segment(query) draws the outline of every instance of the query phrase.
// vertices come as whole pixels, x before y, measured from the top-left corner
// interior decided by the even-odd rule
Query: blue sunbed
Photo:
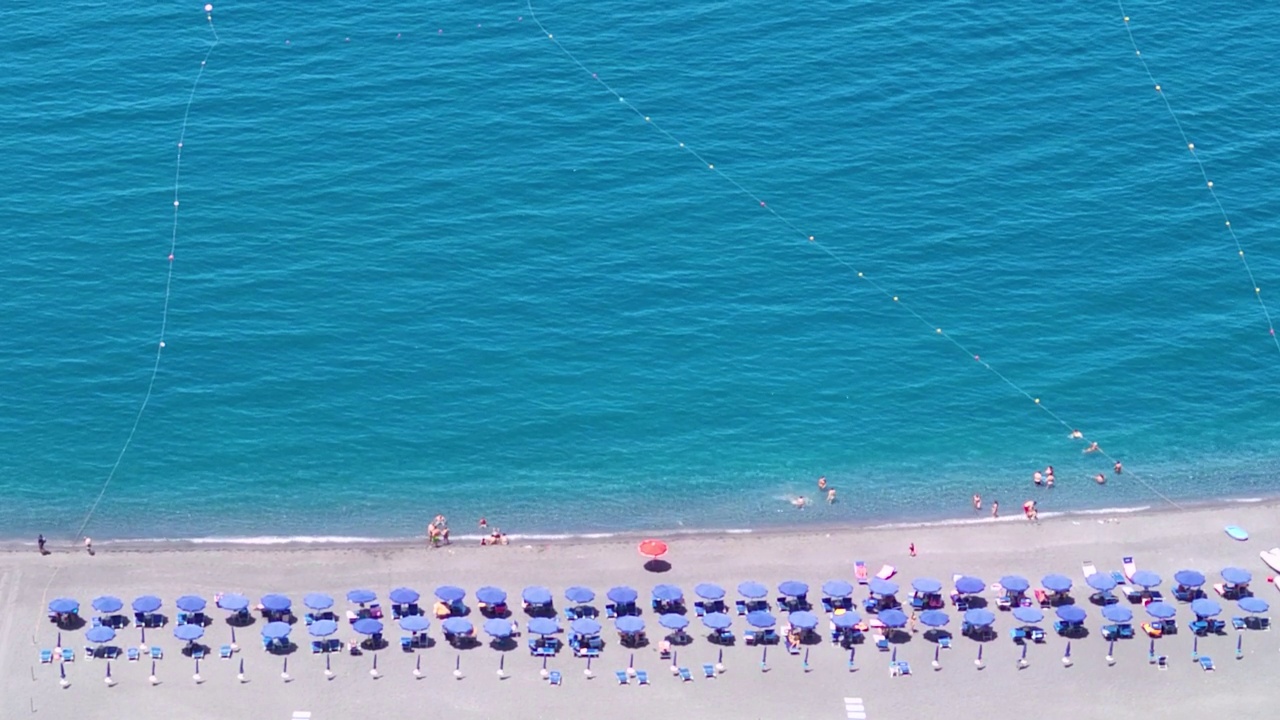
[[[692,681],[692,676],[690,670],[686,667],[678,667],[678,673],[682,680],[686,682]]]
[[[715,670],[713,665],[709,663],[704,663],[702,666],[704,673],[705,678],[715,678],[716,676]]]
[[[220,646],[219,655],[221,659],[230,659],[232,656],[232,650],[230,645],[224,645],[226,644]]]
[[[47,664],[52,663],[53,658],[53,654],[52,650],[46,649],[40,649],[40,662],[43,664]]]
[[[643,670],[637,670],[636,675],[639,685],[648,685],[648,676],[647,671]]]
[[[554,671],[550,671],[548,678],[549,684],[556,686],[560,685],[562,681],[562,676],[560,671],[552,670]]]
[[[627,674],[625,670],[616,670],[615,675],[618,680],[620,685],[625,685],[629,684],[629,680]]]

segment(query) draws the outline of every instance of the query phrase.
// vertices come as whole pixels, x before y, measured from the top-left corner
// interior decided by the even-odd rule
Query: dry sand
[[[1242,712],[1244,717],[1267,717],[1276,696],[1267,690],[1280,670],[1280,633],[1246,631],[1243,660],[1235,660],[1236,632],[1200,641],[1200,652],[1215,659],[1218,670],[1208,674],[1191,662],[1192,634],[1184,629],[1189,610],[1179,608],[1183,631],[1157,643],[1172,665],[1163,672],[1148,664],[1146,639],[1120,643],[1109,668],[1097,608],[1084,601],[1081,561],[1092,559],[1100,570],[1119,569],[1121,555],[1135,555],[1141,568],[1158,571],[1168,583],[1178,568],[1198,568],[1214,583],[1222,566],[1239,565],[1255,573],[1255,592],[1269,603],[1280,599],[1257,552],[1280,544],[1275,505],[1241,505],[1181,512],[1061,517],[1033,524],[1020,520],[953,526],[685,537],[673,539],[668,573],[647,572],[629,540],[427,550],[417,546],[104,548],[95,556],[63,550],[42,558],[32,550],[0,552],[0,717],[118,718],[290,718],[304,710],[316,720],[360,718],[733,718],[847,718],[846,698],[860,698],[867,718],[983,718],[1013,714],[1052,718],[1190,718]],[[958,636],[936,672],[930,667],[935,647],[918,635],[898,648],[898,657],[912,663],[913,677],[890,678],[887,655],[866,644],[857,651],[857,672],[847,671],[847,654],[825,643],[811,648],[809,672],[779,648],[770,648],[768,673],[760,670],[760,650],[740,645],[725,652],[726,673],[713,680],[701,678],[701,663],[716,661],[717,649],[701,636],[678,657],[696,673],[693,683],[678,682],[652,648],[635,652],[635,666],[650,671],[650,687],[619,686],[612,671],[627,667],[629,652],[612,643],[595,664],[596,679],[584,678],[585,661],[564,653],[550,664],[566,676],[562,687],[550,687],[539,679],[539,664],[523,648],[506,654],[507,680],[497,678],[498,653],[487,646],[459,653],[441,644],[421,652],[424,679],[412,677],[415,657],[396,648],[379,653],[380,679],[370,678],[371,657],[333,656],[335,678],[325,680],[323,659],[304,651],[290,656],[288,684],[281,679],[282,660],[261,651],[256,627],[238,632],[242,648],[234,661],[206,660],[200,686],[170,629],[150,632],[147,639],[168,651],[158,668],[160,686],[148,685],[149,663],[112,662],[115,687],[104,684],[106,662],[77,660],[66,667],[71,686],[59,688],[57,665],[40,665],[37,650],[55,645],[56,628],[46,620],[46,603],[57,595],[77,598],[87,614],[93,596],[113,593],[126,601],[149,592],[164,598],[169,615],[178,594],[285,593],[299,606],[304,592],[328,592],[343,610],[346,590],[367,586],[381,594],[405,584],[427,595],[440,584],[503,586],[514,600],[525,585],[547,585],[558,595],[570,584],[585,584],[602,596],[611,585],[632,584],[646,603],[649,588],[660,581],[679,584],[691,598],[693,584],[710,580],[732,589],[745,578],[775,584],[794,577],[817,589],[826,578],[852,579],[855,559],[865,560],[873,573],[883,562],[897,565],[902,585],[924,575],[948,583],[953,573],[975,574],[990,583],[1007,573],[1023,574],[1035,585],[1045,573],[1060,572],[1074,579],[1092,636],[1072,643],[1073,666],[1062,665],[1065,641],[1056,637],[1030,649],[1028,669],[1017,669],[1018,647],[1007,638],[1014,619],[997,612],[1000,638],[985,645],[986,669],[975,669],[977,643]],[[205,641],[216,648],[231,637],[219,611]],[[1249,528],[1253,540],[1235,543],[1222,532],[1229,522]],[[65,645],[83,648],[83,631],[63,634]],[[120,633],[121,646],[138,643],[136,628]],[[239,658],[243,658],[249,683],[235,682]],[[907,543],[914,541],[920,556],[907,558]],[[465,678],[451,677],[458,656]],[[953,608],[951,630],[958,635],[959,616]],[[308,638],[301,625],[293,635],[304,644]],[[1235,603],[1223,603],[1228,621]],[[651,636],[657,619],[647,612]]]

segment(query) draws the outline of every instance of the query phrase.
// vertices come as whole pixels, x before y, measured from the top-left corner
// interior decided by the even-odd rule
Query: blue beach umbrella
[[[1072,586],[1072,582],[1068,577],[1058,574],[1050,574],[1042,577],[1042,587],[1053,592],[1066,592],[1070,590]]]
[[[327,637],[336,633],[338,629],[337,621],[331,620],[317,620],[308,626],[308,631],[312,636],[319,637]]]
[[[725,590],[718,585],[711,583],[700,583],[694,587],[695,594],[701,599],[709,601],[715,601],[722,600],[725,595]]]
[[[1064,605],[1056,608],[1056,614],[1062,621],[1070,623],[1077,623],[1084,622],[1087,616],[1086,610],[1073,605]]]
[[[1100,592],[1106,592],[1114,589],[1117,585],[1116,581],[1109,575],[1098,573],[1090,574],[1086,579],[1086,584],[1091,588]]]
[[[288,623],[276,621],[267,623],[262,627],[261,632],[262,636],[271,639],[278,639],[287,637],[291,631],[291,627]]]
[[[525,588],[522,592],[522,598],[524,602],[533,605],[547,605],[552,603],[552,593],[548,588],[540,586],[531,586]]]
[[[218,598],[216,605],[223,610],[237,612],[248,609],[249,604],[249,600],[246,596],[235,593],[227,593]]]
[[[399,587],[392,590],[389,594],[389,599],[392,603],[401,604],[407,604],[416,603],[420,598],[420,593],[410,588],[404,587]]]
[[[283,612],[289,610],[291,606],[291,600],[287,597],[283,595],[274,593],[265,595],[260,600],[261,605],[266,609],[273,612]]]
[[[601,632],[602,628],[601,624],[594,619],[584,617],[573,620],[570,625],[570,629],[574,634],[584,636],[592,636],[597,635]]]
[[[115,631],[111,628],[107,626],[95,626],[86,631],[86,639],[91,642],[99,644],[111,641],[115,636]]]
[[[1240,599],[1237,604],[1242,611],[1252,614],[1268,612],[1269,608],[1269,604],[1260,598],[1252,596]]]
[[[333,598],[327,594],[319,593],[308,593],[303,597],[303,602],[306,607],[313,610],[321,611],[329,609],[333,606],[334,602]],[[262,605],[266,606],[266,596]]]
[[[949,622],[949,616],[944,612],[937,610],[928,610],[920,613],[919,620],[920,623],[929,627],[945,627]]]
[[[459,587],[453,586],[441,586],[435,589],[435,596],[440,600],[447,603],[451,603],[460,602],[465,596],[465,590]]]
[[[672,603],[677,602],[683,599],[683,593],[678,587],[668,584],[659,584],[654,587],[652,591],[653,598],[664,602]]]
[[[881,611],[878,615],[879,619],[886,627],[893,628],[901,628],[907,624],[908,619],[905,613],[900,610],[894,608]]]
[[[1010,592],[1019,593],[1027,591],[1030,587],[1029,583],[1025,578],[1015,575],[1008,575],[1000,578],[999,583],[1004,589]]]
[[[580,605],[584,605],[593,601],[595,597],[595,593],[588,588],[581,586],[573,586],[566,589],[565,594],[566,599],[573,603]]]
[[[353,630],[358,633],[366,635],[373,635],[383,632],[383,623],[375,618],[361,618],[356,620],[352,625]]]
[[[790,597],[799,597],[807,594],[809,589],[807,584],[796,580],[789,580],[779,583],[778,590],[782,595]]]
[[[137,598],[132,602],[131,607],[135,612],[148,613],[155,612],[161,607],[162,602],[159,597],[152,595],[145,595]]]
[[[101,596],[94,599],[91,604],[94,609],[101,613],[113,613],[118,611],[123,608],[123,603],[119,598],[112,596]]]
[[[995,616],[991,611],[981,608],[976,608],[968,610],[964,614],[964,621],[972,626],[983,627],[992,625],[995,621]]]
[[[1194,588],[1204,585],[1206,580],[1203,574],[1194,570],[1184,569],[1174,573],[1174,580],[1180,585],[1185,587]]]
[[[821,589],[823,594],[828,597],[837,598],[850,597],[853,593],[854,589],[851,583],[843,580],[835,579],[824,582]]]
[[[1146,605],[1146,610],[1147,614],[1154,618],[1162,620],[1171,619],[1176,616],[1176,609],[1173,605],[1160,601],[1156,601]]]
[[[615,624],[616,629],[621,633],[632,634],[641,632],[645,629],[645,624],[642,618],[635,616],[624,616],[617,618]]]
[[[372,602],[377,598],[376,594],[372,590],[361,588],[349,590],[346,596],[349,602],[359,604],[364,604]]]
[[[958,593],[969,595],[980,593],[986,588],[985,584],[981,579],[971,576],[962,576],[955,581],[955,588]]]
[[[704,625],[713,630],[721,630],[728,629],[732,624],[732,618],[728,615],[724,613],[709,613],[702,618]]]
[[[1191,603],[1191,608],[1194,614],[1200,619],[1216,616],[1222,612],[1221,606],[1215,601],[1203,598],[1195,600]]]
[[[530,633],[544,636],[558,633],[561,629],[556,622],[548,618],[534,618],[529,621],[527,628]]]
[[[409,632],[416,633],[426,631],[429,627],[430,623],[429,619],[422,615],[409,615],[400,619],[399,624],[402,629]],[[508,624],[510,626],[510,621],[503,620]]]
[[[742,597],[753,600],[765,598],[768,594],[768,588],[762,584],[754,581],[744,581],[738,585],[737,590]]]
[[[181,610],[187,612],[201,612],[206,606],[206,602],[202,597],[191,595],[185,595],[179,597],[175,602],[176,607]]]
[[[1162,580],[1159,575],[1153,572],[1141,570],[1134,573],[1131,579],[1134,584],[1144,588],[1148,588],[1155,587],[1161,584]]]
[[[895,595],[899,591],[899,587],[896,583],[878,578],[874,578],[870,580],[868,587],[869,592],[876,595],[887,596]]]
[[[850,611],[846,612],[834,615],[831,618],[833,624],[838,628],[851,628],[855,626],[862,620],[858,613]]]
[[[788,614],[788,622],[792,627],[803,630],[811,630],[817,627],[818,621],[818,617],[811,612],[805,611],[798,611]]]
[[[1131,610],[1125,607],[1113,604],[1104,606],[1101,611],[1104,618],[1113,623],[1127,623],[1131,622],[1133,618],[1133,614]]]
[[[477,600],[489,606],[503,604],[506,600],[507,596],[506,592],[496,587],[490,586],[485,586],[478,589],[475,594]]]
[[[201,638],[204,633],[204,628],[200,625],[192,624],[188,623],[175,626],[174,631],[174,635],[176,638],[190,642]]]
[[[774,627],[777,622],[770,612],[757,610],[747,614],[746,619],[747,623],[753,627],[764,629]]]
[[[632,588],[625,586],[618,586],[610,589],[606,595],[610,601],[616,604],[625,605],[635,603],[638,598],[638,592]]]
[[[928,578],[917,578],[912,581],[912,588],[915,592],[927,594],[932,594],[940,592],[942,586],[939,580]]]
[[[498,618],[492,618],[485,621],[483,625],[483,630],[492,637],[497,638],[506,638],[512,636],[512,628],[510,620]]]
[[[671,613],[666,613],[659,616],[659,624],[664,627],[673,630],[681,630],[688,626],[689,620],[682,615]]]
[[[1227,567],[1222,569],[1221,576],[1228,583],[1237,585],[1251,583],[1252,577],[1250,572],[1244,569],[1236,567]]]
[[[453,635],[467,635],[473,631],[473,626],[471,622],[465,618],[459,617],[451,617],[444,620],[441,624],[442,629],[447,633]],[[530,623],[532,632],[532,623]]]
[[[1044,616],[1042,611],[1038,608],[1026,606],[1018,606],[1013,609],[1012,613],[1015,618],[1021,622],[1031,624],[1039,623],[1043,620]]]

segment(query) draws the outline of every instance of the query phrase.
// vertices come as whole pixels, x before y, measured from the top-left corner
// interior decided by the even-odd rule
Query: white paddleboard
[[[1261,559],[1273,570],[1280,573],[1280,547],[1265,551],[1259,553]]]

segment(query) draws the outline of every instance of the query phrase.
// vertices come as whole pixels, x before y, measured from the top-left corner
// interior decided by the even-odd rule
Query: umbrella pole
[[[941,669],[940,660],[940,646],[935,644],[935,651],[934,658],[932,662],[932,666],[935,671]]]
[[[983,657],[983,646],[980,642],[978,645],[978,652],[977,657],[975,661],[975,665],[977,669],[981,670],[984,666]]]
[[[233,652],[238,651],[239,649],[237,642],[234,624],[231,628],[231,642],[230,647]]]
[[[763,672],[767,671],[767,653],[768,645],[762,646],[761,671]]]
[[[1114,665],[1115,663],[1114,652],[1115,640],[1113,639],[1109,641],[1108,651],[1106,658],[1108,665]]]
[[[1070,667],[1072,663],[1071,654],[1071,643],[1070,641],[1067,642],[1062,662],[1065,667]]]
[[[454,679],[462,679],[463,674],[460,668],[460,653],[457,653],[455,660],[455,669],[453,673]]]
[[[506,676],[504,667],[505,661],[505,653],[500,653],[500,658],[499,667],[497,673],[499,678],[503,680]]]
[[[806,647],[803,659],[803,666],[804,672],[809,672],[810,668],[809,663],[809,656],[810,648]]]
[[[545,680],[549,677],[549,672],[547,668],[547,656],[543,655],[542,667],[540,673],[541,678]]]
[[[853,672],[855,665],[855,655],[856,647],[851,645],[850,648],[850,653],[848,663],[848,667],[849,671]]]
[[[330,653],[325,652],[325,659],[326,665],[324,673],[327,679],[331,679],[335,676],[331,668],[331,657]]]
[[[1153,636],[1150,640],[1149,653],[1149,663],[1156,663],[1155,640]]]
[[[1198,648],[1198,635],[1193,635],[1193,642],[1192,661],[1194,662],[1198,661],[1199,657]]]
[[[718,655],[716,666],[715,668],[718,673],[723,673],[725,668],[723,662],[723,648],[719,648]]]
[[[1242,646],[1243,634],[1237,634],[1236,658],[1237,660],[1242,659],[1243,655],[1242,650]]]
[[[634,667],[634,652],[630,653],[627,670],[627,675],[630,677],[635,677],[636,673]]]
[[[586,667],[584,671],[584,676],[589,679],[593,678],[594,674],[591,668],[592,658],[588,656],[587,660]]]
[[[109,658],[106,663],[106,667],[105,684],[109,687],[113,686],[115,682],[112,677],[111,670],[111,663]]]
[[[282,680],[287,683],[291,681],[291,678],[288,672],[288,656],[284,656],[283,665],[281,676]]]
[[[370,676],[374,679],[380,678],[380,673],[378,669],[378,653],[373,653],[372,667],[370,671]]]
[[[1028,646],[1024,641],[1022,646],[1022,650],[1018,665],[1020,669],[1026,668],[1029,664],[1027,660]]]
[[[193,676],[193,680],[198,684],[202,682],[202,677],[200,671],[199,659],[195,659],[195,670]]]
[[[149,677],[149,681],[152,686],[157,685],[159,681],[156,675],[156,662],[157,661],[153,660],[151,666],[151,673]]]
[[[65,662],[60,661],[59,665],[60,671],[60,679],[59,683],[62,688],[68,688],[70,683],[66,676],[65,667]]]
[[[240,660],[239,668],[237,676],[237,680],[241,683],[246,682],[244,671],[244,661],[242,657]],[[153,669],[154,667],[154,661],[153,663]],[[154,669],[153,674],[154,676]]]
[[[678,662],[678,651],[672,653],[672,663],[670,669],[673,675],[678,675],[679,671]]]

